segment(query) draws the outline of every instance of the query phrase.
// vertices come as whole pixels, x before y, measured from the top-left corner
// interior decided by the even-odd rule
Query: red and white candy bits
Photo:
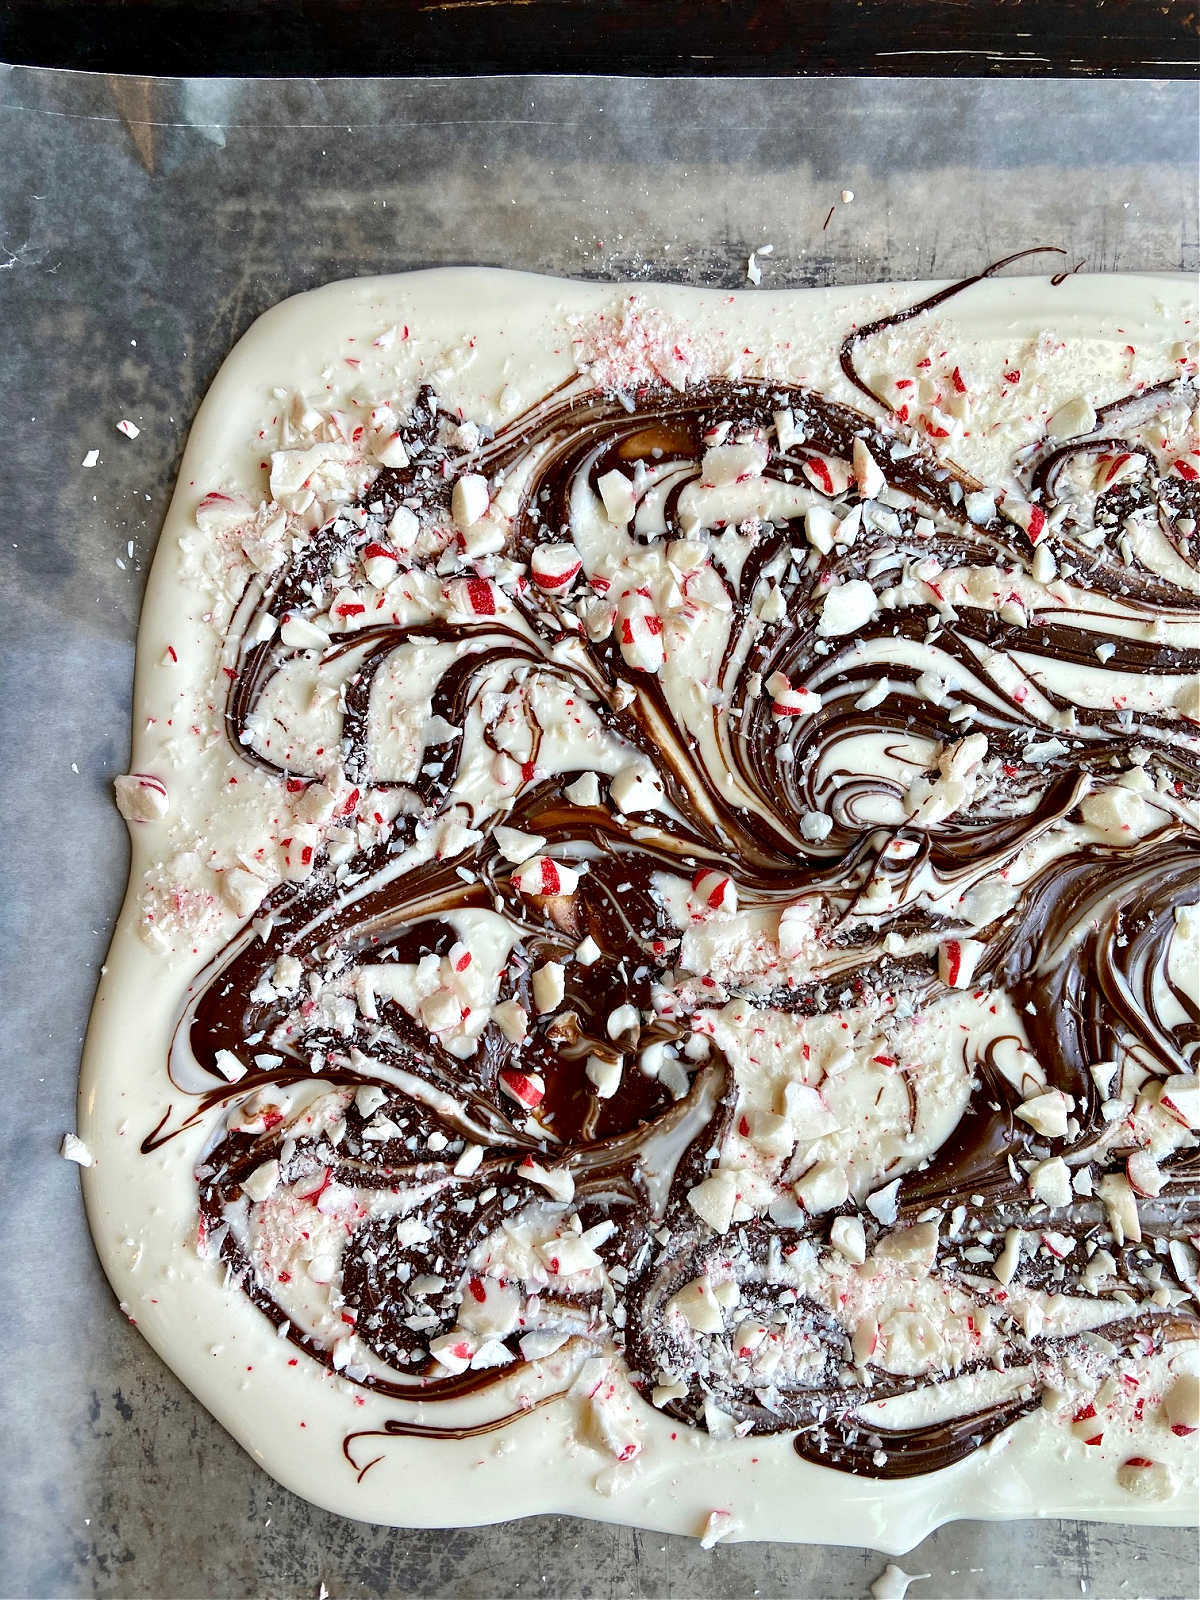
[[[194,514],[196,524],[201,532],[212,535],[229,532],[241,526],[253,517],[254,509],[246,499],[217,491],[212,491],[204,496],[197,506]]]
[[[971,982],[978,963],[987,950],[983,942],[968,938],[944,940],[938,948],[938,971],[940,979],[950,988],[967,988]]]
[[[541,544],[532,551],[530,566],[533,578],[537,587],[550,593],[563,594],[567,592],[582,569],[582,560],[576,547],[570,542]]]
[[[539,854],[528,859],[512,877],[512,882],[521,893],[531,896],[548,896],[569,895],[575,892],[580,873],[547,856]]]
[[[545,1094],[545,1081],[538,1073],[526,1073],[514,1068],[503,1068],[498,1075],[499,1086],[507,1096],[526,1109],[532,1111],[541,1103]]]
[[[662,620],[655,607],[653,599],[647,587],[623,591],[617,602],[617,636],[622,656],[626,663],[634,669],[651,673],[659,673],[665,661],[665,649]]]
[[[827,497],[840,499],[846,495],[853,476],[848,464],[833,457],[813,454],[806,457],[802,465],[804,476],[812,486]]]
[[[694,875],[690,898],[693,909],[700,912],[719,911],[736,912],[738,903],[737,890],[732,878],[720,871],[701,869]]]
[[[1006,519],[1026,533],[1031,543],[1035,545],[1045,532],[1046,522],[1046,514],[1043,508],[1012,495],[1007,495],[999,508]]]
[[[396,552],[387,546],[373,540],[365,546],[362,554],[364,574],[368,583],[377,588],[386,587],[398,573],[398,558]]]
[[[777,672],[770,675],[763,686],[772,697],[772,714],[781,719],[814,715],[822,706],[822,696],[806,688],[793,688],[785,674]]]
[[[447,600],[453,613],[462,616],[491,617],[498,612],[499,591],[493,581],[485,577],[472,577],[464,579],[455,579],[446,585]]]

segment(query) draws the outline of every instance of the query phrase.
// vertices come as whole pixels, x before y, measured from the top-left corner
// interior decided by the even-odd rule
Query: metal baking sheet
[[[122,1320],[91,1253],[74,1168],[55,1156],[63,1132],[72,1127],[79,1044],[126,872],[126,843],[108,785],[126,761],[133,646],[141,589],[190,418],[219,362],[255,315],[282,296],[341,276],[468,261],[599,279],[633,278],[744,286],[747,254],[759,248],[765,287],[963,275],[1021,246],[1059,244],[1083,270],[1198,270],[1197,87],[1188,83],[923,79],[681,80],[538,78],[367,80],[134,79],[0,67],[0,395],[7,530],[0,557],[7,640],[0,696],[8,890],[0,901],[0,1013],[5,1021],[0,1273],[9,1351],[0,1397],[7,1469],[0,1480],[0,1590],[11,1595],[314,1596],[323,1581],[332,1595],[862,1596],[885,1562],[872,1552],[742,1544],[705,1553],[687,1540],[555,1518],[479,1530],[409,1533],[342,1521],[281,1491],[221,1430]],[[1044,1523],[948,1526],[903,1561],[908,1571],[933,1574],[913,1596],[1193,1595],[1197,1547],[1194,1531]],[[123,417],[142,430],[133,441],[115,431]]]

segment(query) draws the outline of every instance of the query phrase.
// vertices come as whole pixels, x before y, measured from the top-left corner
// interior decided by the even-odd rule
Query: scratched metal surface
[[[72,1115],[79,1043],[125,875],[125,841],[107,786],[125,760],[132,653],[140,593],[189,419],[220,360],[254,315],[285,294],[343,275],[469,261],[569,274],[742,285],[748,249],[770,241],[765,281],[775,285],[963,274],[1018,246],[1056,241],[1092,269],[1197,269],[1197,90],[1189,84],[913,80],[691,81],[516,79],[369,82],[124,80],[0,68],[0,389],[7,526],[0,563],[7,638],[0,729],[9,888],[0,899],[0,1007],[8,1050],[0,1065],[8,1114],[0,1125],[0,1301],[8,1310],[0,1408],[0,1592],[14,1596],[314,1596],[322,1580],[334,1595],[861,1596],[885,1563],[870,1551],[739,1545],[704,1554],[692,1542],[549,1517],[493,1529],[408,1534],[342,1521],[281,1492],[229,1439],[122,1320],[92,1258],[73,1169],[54,1154]],[[1048,1522],[946,1527],[905,1560],[927,1596],[1195,1595],[1196,1534]],[[136,443],[113,432],[121,416],[142,427]]]

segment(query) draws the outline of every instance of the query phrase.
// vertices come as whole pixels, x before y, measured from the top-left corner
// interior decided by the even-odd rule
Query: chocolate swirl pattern
[[[262,561],[233,612],[224,651],[229,746],[291,799],[277,888],[239,868],[246,924],[191,987],[170,1060],[181,1099],[143,1148],[214,1119],[197,1182],[202,1246],[305,1357],[397,1405],[385,1433],[464,1437],[569,1396],[618,1463],[638,1454],[644,1406],[720,1438],[787,1431],[805,1459],[870,1477],[910,1477],[961,1460],[1084,1374],[1098,1392],[1131,1359],[1196,1337],[1197,1095],[1196,899],[1200,897],[1196,388],[1188,369],[1096,413],[1085,403],[991,487],[929,449],[966,387],[948,355],[919,420],[866,384],[862,412],[800,385],[721,379],[614,394],[578,382],[551,393],[493,435],[447,410],[427,386],[386,427],[388,447],[335,514]],[[375,1434],[346,1439],[346,1461],[365,1473],[384,1446]],[[302,519],[304,487],[279,453],[278,493]],[[851,369],[887,318],[843,347]]]

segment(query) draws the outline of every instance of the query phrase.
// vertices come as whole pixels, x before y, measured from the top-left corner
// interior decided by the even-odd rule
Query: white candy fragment
[[[484,1147],[478,1144],[468,1143],[454,1165],[453,1171],[456,1176],[470,1176],[478,1170],[482,1162],[485,1151]]]
[[[816,1087],[797,1081],[790,1081],[784,1086],[783,1095],[784,1112],[795,1140],[809,1142],[833,1130],[836,1125],[836,1120]]]
[[[528,1015],[524,1008],[515,1000],[510,999],[493,1006],[490,1016],[510,1043],[519,1044],[528,1036]]]
[[[1128,1242],[1140,1242],[1142,1237],[1141,1227],[1135,1194],[1129,1181],[1124,1175],[1111,1173],[1101,1178],[1096,1186],[1097,1193],[1105,1205],[1109,1227],[1118,1246]]]
[[[267,612],[262,612],[254,620],[243,636],[243,642],[246,648],[251,648],[268,642],[275,634],[278,628],[278,621]]]
[[[873,709],[884,701],[891,691],[891,685],[889,679],[885,676],[878,680],[860,696],[854,701],[855,709],[862,711]]]
[[[239,917],[245,918],[258,909],[268,892],[269,886],[263,879],[245,869],[238,867],[221,874],[220,884],[222,896]]]
[[[879,1325],[876,1317],[868,1315],[858,1319],[853,1330],[851,1338],[851,1352],[853,1361],[856,1367],[864,1367],[877,1350],[879,1338]]]
[[[618,1462],[630,1461],[639,1454],[642,1446],[631,1400],[624,1384],[619,1386],[612,1368],[606,1362],[595,1360],[586,1363],[571,1392],[586,1395],[588,1406],[588,1420],[593,1438]]]
[[[969,520],[977,526],[986,525],[994,515],[996,502],[995,491],[980,490],[968,492],[964,498],[964,509]]]
[[[268,1198],[278,1186],[280,1181],[280,1165],[278,1160],[272,1159],[255,1168],[241,1184],[242,1191],[254,1202],[260,1202]]]
[[[666,1310],[678,1312],[693,1330],[704,1333],[720,1333],[724,1326],[724,1309],[718,1301],[707,1273],[686,1285],[667,1302]]]
[[[116,430],[123,435],[131,440],[135,439],[139,436],[141,429],[134,423],[127,419],[121,419],[116,425]]]
[[[253,508],[247,500],[214,490],[202,497],[194,512],[194,519],[200,531],[208,535],[217,535],[235,530],[253,517]]]
[[[557,1332],[550,1330],[537,1330],[520,1337],[519,1346],[522,1357],[527,1361],[536,1361],[553,1354],[565,1344],[569,1336],[567,1332]]]
[[[976,732],[946,747],[938,757],[938,770],[941,777],[953,779],[961,778],[975,769],[988,753],[988,741],[986,735]]]
[[[551,1272],[559,1276],[569,1277],[584,1272],[590,1272],[604,1264],[595,1247],[605,1241],[612,1231],[612,1224],[601,1224],[585,1233],[567,1231],[537,1246],[536,1253]]]
[[[811,842],[820,842],[829,836],[833,828],[833,819],[825,813],[813,811],[803,813],[800,822],[800,830],[803,837]]]
[[[937,1221],[929,1221],[899,1228],[885,1236],[877,1245],[874,1252],[874,1259],[879,1262],[896,1263],[904,1269],[906,1276],[928,1275],[932,1270],[936,1259],[939,1236],[939,1225]]]
[[[704,1550],[710,1550],[720,1541],[739,1531],[742,1525],[728,1510],[716,1509],[709,1513],[700,1537],[700,1547]]]
[[[652,769],[637,763],[631,763],[619,769],[610,781],[609,790],[610,798],[617,811],[626,814],[631,814],[657,809],[661,806],[663,797],[661,786]]]
[[[651,1401],[654,1406],[661,1409],[675,1400],[684,1398],[688,1392],[687,1385],[681,1382],[672,1382],[656,1384],[651,1393]]]
[[[1065,1207],[1071,1203],[1073,1195],[1070,1169],[1061,1157],[1055,1157],[1037,1164],[1029,1173],[1028,1183],[1032,1194],[1053,1208]]]
[[[590,1054],[587,1059],[585,1071],[588,1079],[593,1085],[600,1099],[612,1098],[617,1092],[621,1081],[623,1070],[622,1058],[611,1059]]]
[[[1036,544],[1044,533],[1046,524],[1046,514],[1042,507],[1029,503],[1014,495],[1007,495],[1002,502],[1000,508],[1002,515],[1009,521],[1026,533],[1031,543]]]
[[[232,1052],[226,1049],[221,1049],[216,1052],[214,1059],[214,1065],[217,1071],[230,1083],[237,1082],[246,1075],[248,1069],[242,1061]]]
[[[490,500],[488,479],[480,474],[469,473],[462,476],[455,483],[452,492],[451,512],[456,528],[462,533],[472,528],[488,511]]]
[[[307,824],[298,824],[292,830],[290,836],[280,841],[282,874],[288,882],[304,882],[313,873],[320,835],[314,826]]]
[[[1067,1133],[1067,1120],[1070,1107],[1067,1096],[1060,1090],[1055,1089],[1027,1100],[1018,1107],[1015,1114],[1042,1135],[1049,1138],[1065,1138]]]
[[[845,1169],[836,1163],[828,1161],[817,1161],[792,1185],[794,1196],[810,1215],[820,1214],[835,1208],[847,1199],[849,1191],[848,1178]]]
[[[767,462],[767,451],[764,443],[757,441],[719,445],[706,450],[701,465],[702,480],[705,487],[715,487],[747,481],[761,476]]]
[[[851,472],[848,464],[836,458],[810,454],[802,464],[802,472],[809,483],[829,498],[839,498],[845,495],[851,480]]]
[[[421,1000],[418,1007],[418,1014],[423,1025],[433,1034],[441,1033],[458,1026],[462,1019],[462,1005],[457,995],[448,988],[440,988]]]
[[[810,544],[821,554],[828,554],[833,546],[838,524],[838,517],[829,507],[821,505],[812,505],[805,513],[805,533]]]
[[[864,499],[875,499],[886,486],[886,480],[865,442],[861,438],[856,438],[853,445],[852,458],[853,471],[860,495]]]
[[[802,903],[786,906],[780,914],[778,933],[779,954],[782,960],[790,962],[811,953],[815,938],[812,906]]]
[[[1019,1266],[1025,1236],[1021,1229],[1011,1228],[1006,1231],[1004,1245],[993,1267],[993,1274],[1001,1284],[1008,1285],[1012,1280]]]
[[[1031,566],[1032,575],[1037,582],[1047,586],[1056,576],[1058,571],[1056,558],[1047,544],[1041,543],[1036,548]]]
[[[86,452],[81,465],[86,469],[94,468],[98,463],[100,459],[100,453],[98,449],[91,449]]]
[[[606,1022],[606,1030],[610,1039],[616,1039],[626,1032],[639,1030],[641,1018],[638,1009],[627,1001],[613,1010],[609,1015]]]
[[[374,455],[381,465],[395,469],[402,469],[411,464],[407,448],[399,433],[392,433],[377,441],[374,446]]]
[[[114,791],[117,808],[123,818],[128,822],[145,823],[160,819],[168,813],[169,799],[165,784],[158,778],[148,774],[134,773],[119,776],[114,779]]]
[[[787,614],[787,602],[783,591],[776,585],[772,584],[758,606],[757,613],[762,622],[775,623],[783,621]]]
[[[409,507],[401,505],[395,509],[389,523],[388,532],[400,552],[407,552],[420,531],[420,522],[415,512]]]
[[[734,1208],[737,1202],[738,1180],[735,1172],[719,1169],[711,1176],[689,1190],[687,1199],[691,1207],[713,1231],[722,1234],[730,1228]]]
[[[355,1106],[360,1116],[366,1121],[373,1117],[387,1099],[386,1093],[379,1085],[367,1084],[356,1089],[354,1100]]]
[[[1089,434],[1095,429],[1097,420],[1095,409],[1085,397],[1080,396],[1068,401],[1055,412],[1048,423],[1046,431],[1048,438],[1063,439]]]
[[[1138,837],[1143,830],[1148,819],[1149,809],[1142,797],[1131,789],[1119,784],[1108,784],[1084,798],[1080,808],[1084,821],[1104,835],[1106,839],[1116,843]]]
[[[357,619],[366,615],[366,604],[353,589],[346,588],[335,592],[329,607],[330,627],[336,631],[348,631],[359,625]]]
[[[950,988],[965,988],[970,985],[979,962],[988,948],[983,942],[967,938],[945,940],[938,946],[938,971],[940,980]]]
[[[520,864],[538,852],[546,842],[545,837],[529,833],[503,825],[497,825],[493,830],[493,836],[500,854],[507,860],[515,864]]]
[[[877,597],[871,583],[860,579],[853,579],[833,586],[825,597],[817,631],[824,637],[840,636],[862,629],[872,620],[878,609]]]
[[[884,1187],[868,1195],[865,1203],[867,1210],[883,1224],[888,1225],[895,1221],[898,1214],[898,1196],[901,1179],[896,1179]]]
[[[600,790],[597,774],[590,772],[583,774],[564,789],[564,793],[571,803],[583,807],[593,807],[599,804]]]
[[[772,413],[772,419],[776,432],[778,446],[781,451],[788,451],[794,443],[803,441],[803,432],[798,428],[792,409],[782,409]]]
[[[279,632],[281,642],[291,648],[303,650],[313,649],[323,650],[329,646],[330,640],[329,632],[310,620],[293,614],[288,614],[283,619]]]
[[[532,988],[534,1003],[540,1015],[554,1011],[563,1001],[565,990],[565,970],[561,963],[551,961],[543,964],[533,972]]]
[[[363,567],[364,575],[368,583],[377,588],[385,588],[398,573],[398,558],[395,552],[378,543],[371,543],[366,546],[363,553]]]
[[[325,823],[333,814],[338,802],[338,796],[327,784],[315,783],[308,785],[293,803],[293,808],[298,821],[317,825]]]
[[[616,526],[625,527],[633,517],[636,503],[633,486],[629,478],[616,469],[611,469],[598,479],[597,486],[609,521]]]
[[[840,1216],[834,1219],[830,1229],[830,1240],[835,1249],[848,1260],[856,1264],[862,1264],[866,1258],[865,1230],[861,1218],[857,1216]]]
[[[95,1158],[86,1143],[73,1133],[66,1133],[63,1138],[60,1148],[60,1156],[64,1159],[74,1162],[82,1167],[92,1167]]]
[[[612,633],[617,615],[617,608],[615,604],[605,599],[597,599],[579,602],[577,609],[588,638],[595,643],[601,642]]]
[[[521,1175],[536,1183],[550,1194],[552,1198],[563,1203],[569,1203],[574,1197],[575,1185],[573,1176],[568,1168],[561,1166],[546,1168],[529,1158],[525,1158],[518,1169]],[[517,1313],[514,1309],[514,1327]],[[511,1331],[511,1327],[504,1332]]]
[[[788,1156],[796,1144],[797,1137],[788,1118],[778,1114],[761,1110],[745,1112],[750,1141],[758,1151],[767,1156],[777,1158]]]

